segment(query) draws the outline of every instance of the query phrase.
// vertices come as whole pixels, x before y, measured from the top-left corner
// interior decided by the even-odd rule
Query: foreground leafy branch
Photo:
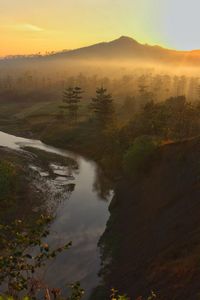
[[[51,220],[52,219],[49,217],[42,216],[36,223],[34,227],[26,224],[20,220],[16,220],[12,225],[0,225],[0,242],[1,246],[0,267],[0,284],[5,287],[5,294],[11,296],[15,299],[19,299],[20,295],[23,293],[31,298],[35,298],[38,292],[44,291],[43,292],[45,299],[50,299],[50,292],[54,297],[55,300],[57,296],[61,296],[59,290],[55,290],[50,291],[49,288],[38,280],[36,271],[47,263],[47,261],[56,257],[60,253],[67,249],[71,246],[71,242],[68,243],[61,247],[52,250],[47,243],[43,243],[43,239],[49,234],[48,225]],[[74,297],[79,294],[83,293],[79,285],[74,285],[72,288],[72,296]],[[78,298],[70,298],[73,299],[80,299]]]

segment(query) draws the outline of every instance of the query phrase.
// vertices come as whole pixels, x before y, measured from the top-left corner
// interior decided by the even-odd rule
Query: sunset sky
[[[199,32],[200,24],[200,0],[89,0],[0,0],[0,35],[1,39],[0,56],[11,54],[24,54],[66,49],[76,48],[103,41],[109,41],[122,35],[126,35],[132,37],[142,43],[157,44],[167,47],[178,49],[200,49],[200,36]]]

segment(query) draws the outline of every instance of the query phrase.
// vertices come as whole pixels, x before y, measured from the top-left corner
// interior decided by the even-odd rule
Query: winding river
[[[98,166],[93,162],[71,152],[46,145],[40,141],[27,139],[0,132],[0,146],[21,151],[23,147],[31,147],[43,150],[47,152],[74,159],[78,164],[78,170],[71,176],[70,181],[75,187],[71,193],[67,196],[63,195],[64,199],[56,207],[55,218],[50,227],[50,234],[48,238],[49,244],[53,246],[72,241],[73,245],[71,249],[66,252],[59,255],[53,263],[49,264],[44,272],[45,278],[50,285],[64,289],[67,284],[77,281],[80,281],[83,288],[87,290],[86,299],[92,289],[98,285],[99,281],[97,274],[100,268],[100,256],[97,244],[100,237],[104,232],[109,215],[108,207],[112,192],[107,200],[103,199],[95,187],[95,182],[97,183]]]

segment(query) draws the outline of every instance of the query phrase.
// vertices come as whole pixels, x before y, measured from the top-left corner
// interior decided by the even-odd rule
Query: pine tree
[[[111,119],[114,112],[112,95],[106,92],[108,90],[102,87],[96,89],[96,97],[94,98],[92,98],[92,102],[90,106],[94,113],[95,113],[97,120],[103,124],[104,122],[106,125],[107,121]]]
[[[64,90],[63,97],[63,102],[67,105],[62,108],[68,109],[69,117],[74,120],[77,120],[77,116],[79,107],[79,104],[82,98],[82,96],[81,96],[83,92],[81,88],[77,86],[75,88],[71,87],[69,87]]]
[[[146,103],[151,102],[153,99],[153,93],[149,91],[149,85],[147,83],[147,79],[144,75],[142,76],[138,79],[138,88],[139,98],[139,102],[141,107],[144,107]]]

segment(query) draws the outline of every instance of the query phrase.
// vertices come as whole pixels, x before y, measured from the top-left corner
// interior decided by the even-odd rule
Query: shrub
[[[16,170],[14,166],[9,162],[5,161],[0,161],[0,199],[7,197],[11,192],[13,189],[15,184],[16,174]]]
[[[134,142],[130,147],[125,154],[123,158],[123,167],[124,171],[127,175],[132,176],[143,170],[144,170],[145,167],[150,158],[154,154],[156,149],[158,145],[157,144],[151,137],[147,136],[143,136],[136,138]]]
[[[43,266],[45,266],[48,260],[54,259],[57,255],[67,249],[71,246],[71,242],[68,243],[61,247],[52,250],[48,244],[44,240],[50,232],[46,228],[51,220],[51,217],[41,216],[34,225],[34,227],[28,225],[21,220],[15,220],[15,222],[10,225],[0,225],[0,238],[1,244],[0,267],[0,287],[5,289],[4,294],[11,296],[7,299],[22,299],[21,297],[24,293],[28,295],[25,299],[37,299],[38,293],[44,294],[44,299],[51,299],[50,294],[56,295],[60,295],[60,291],[57,289],[50,289],[38,279],[36,271]],[[71,286],[72,292],[71,297],[67,298],[67,300],[77,300],[82,299],[83,291],[78,283]],[[1,295],[0,300],[5,296]]]

